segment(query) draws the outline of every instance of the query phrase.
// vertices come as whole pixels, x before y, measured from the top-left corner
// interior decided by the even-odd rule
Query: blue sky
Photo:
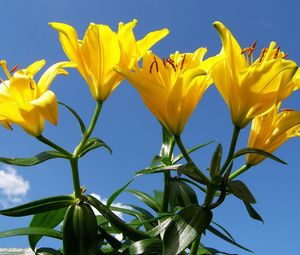
[[[279,1],[240,1],[236,0],[226,1],[176,0],[168,1],[158,0],[146,1],[54,0],[48,1],[29,0],[25,1],[1,1],[1,20],[0,59],[6,59],[10,66],[17,64],[24,67],[39,59],[46,59],[48,67],[54,63],[66,59],[58,39],[57,32],[48,26],[49,21],[64,22],[75,26],[81,38],[90,22],[108,24],[116,31],[118,22],[122,21],[127,22],[135,18],[139,21],[135,31],[136,37],[140,38],[151,31],[166,27],[170,29],[170,34],[153,48],[154,52],[163,57],[167,56],[177,50],[184,52],[192,52],[200,47],[208,47],[208,56],[217,54],[221,46],[219,36],[211,24],[218,19],[228,26],[243,47],[247,47],[257,39],[259,48],[267,46],[271,40],[276,41],[283,51],[288,53],[290,59],[300,62],[299,10],[300,4],[298,0],[291,0],[282,7]],[[300,145],[298,139],[292,139],[274,153],[289,163],[286,166],[267,160],[241,177],[255,195],[257,202],[255,206],[265,220],[264,224],[249,219],[242,203],[230,196],[221,207],[216,209],[214,213],[215,220],[227,228],[238,241],[253,250],[257,255],[274,254],[295,254],[298,249],[298,238],[300,229],[299,168],[298,154]],[[112,156],[105,150],[93,151],[80,162],[81,183],[86,186],[89,193],[97,193],[104,199],[134,176],[134,172],[147,166],[160,147],[160,126],[143,104],[138,94],[127,82],[123,82],[105,104],[95,134],[109,144],[113,150]],[[0,178],[6,178],[4,184],[0,182],[0,206],[10,206],[44,197],[72,193],[72,186],[69,165],[62,160],[53,160],[31,168],[0,166]],[[215,88],[211,86],[193,114],[184,131],[182,138],[187,147],[215,139],[227,149],[232,130],[232,125],[227,107]],[[91,119],[94,103],[87,87],[80,75],[73,69],[68,77],[58,77],[51,86],[59,100],[74,107],[87,123]],[[15,126],[13,133],[4,129],[0,130],[0,157],[27,157],[32,156],[48,148]],[[60,108],[58,127],[46,125],[44,135],[71,150],[80,141],[80,131],[75,121],[65,109]],[[141,177],[130,186],[150,193],[155,189],[162,189],[162,176]],[[213,237],[209,233],[203,239],[205,244],[230,252],[245,254],[245,252]],[[208,166],[209,159],[217,143],[191,155],[203,170]],[[17,219],[0,216],[0,230],[23,226],[28,223],[28,219]],[[0,247],[27,247],[26,237],[0,239]],[[300,110],[298,91],[283,104],[288,107]],[[246,147],[249,127],[242,131],[238,147]],[[117,202],[128,203],[137,202],[131,195],[123,194]]]

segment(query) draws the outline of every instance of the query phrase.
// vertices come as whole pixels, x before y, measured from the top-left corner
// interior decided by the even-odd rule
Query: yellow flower
[[[251,130],[248,142],[248,147],[256,148],[272,153],[280,146],[290,138],[300,135],[300,112],[288,109],[283,110],[278,113],[279,106],[274,106],[267,114],[254,118],[252,122]],[[266,158],[262,155],[254,154],[248,154],[246,158],[247,165],[256,165]]]
[[[268,48],[263,49],[260,56],[254,61],[252,56],[256,46],[256,42],[249,47],[242,50],[239,44],[229,30],[220,22],[215,22],[214,25],[218,31],[222,40],[223,48],[220,54],[224,56],[224,60],[215,65],[212,71],[214,82],[218,90],[226,102],[231,112],[231,117],[233,122],[237,127],[242,128],[246,126],[253,118],[268,112],[273,105],[277,104],[291,94],[293,90],[294,83],[289,81],[293,78],[297,68],[296,63],[290,60],[285,60],[286,54],[280,51],[280,48],[275,48],[275,42],[271,42]]]
[[[67,74],[63,67],[75,66],[69,62],[60,62],[53,65],[42,75],[37,84],[34,80],[34,76],[45,64],[44,60],[37,61],[35,62],[25,69],[18,70],[12,74],[12,73],[8,71],[6,61],[2,60],[0,63],[4,71],[7,76],[8,80],[1,81],[0,88],[0,120],[5,127],[10,127],[10,123],[14,123],[19,125],[29,134],[33,136],[39,136],[43,131],[45,119],[55,125],[57,124],[58,112],[56,97],[54,93],[48,89],[54,78],[59,74]]]
[[[49,25],[59,32],[59,37],[64,51],[70,60],[78,64],[77,68],[87,83],[94,99],[101,102],[105,101],[122,80],[122,76],[114,71],[113,67],[117,65],[131,69],[136,61],[140,59],[150,47],[167,35],[169,31],[164,29],[147,34],[143,39],[136,41],[135,37],[132,30],[136,25],[138,21],[134,20],[125,24],[119,23],[118,33],[111,30],[110,26],[91,23],[86,30],[83,40],[78,40],[77,31],[71,26],[66,24],[51,22]]]
[[[200,48],[193,53],[180,54],[178,51],[167,59],[161,59],[150,51],[144,55],[143,60],[142,68],[136,66],[135,71],[120,67],[116,68],[139,92],[145,104],[164,126],[175,135],[179,135],[182,131],[188,119],[205,91],[212,82],[211,76],[205,74],[210,71],[212,65],[214,64],[215,58],[213,57],[203,61],[203,58],[206,52],[206,48]]]

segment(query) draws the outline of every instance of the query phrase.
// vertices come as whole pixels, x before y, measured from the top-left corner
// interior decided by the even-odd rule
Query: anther
[[[261,63],[265,55],[268,50],[268,48],[263,48],[261,51],[260,58],[259,59],[259,63]]]
[[[185,53],[181,62],[180,70],[182,70],[186,57],[186,55]]]
[[[254,41],[252,45],[249,47],[244,48],[241,53],[242,54],[247,53],[247,57],[250,57],[253,53],[256,48],[257,41]]]
[[[175,73],[176,71],[176,67],[173,60],[171,59],[167,59],[166,62],[170,64],[174,71]]]
[[[32,80],[30,80],[29,83],[30,88],[33,90],[35,90],[35,89],[32,83]]]
[[[153,57],[154,59],[155,60],[151,63],[149,73],[150,71],[150,75],[152,72],[152,70],[154,63],[156,68],[157,73],[159,70],[158,69],[158,65],[157,61],[155,57]]]
[[[13,73],[18,69],[19,65],[17,63],[10,71],[10,73]]]
[[[0,76],[0,83],[4,82],[3,81],[3,80]]]
[[[289,56],[287,55],[289,54],[285,53],[282,58],[285,59]]]
[[[275,52],[274,59],[276,59],[277,58],[280,51],[280,47],[277,47]]]
[[[288,108],[284,108],[280,111],[283,112],[290,112],[294,111],[294,109]]]

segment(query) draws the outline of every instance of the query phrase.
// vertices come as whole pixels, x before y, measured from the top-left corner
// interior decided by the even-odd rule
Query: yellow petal
[[[52,91],[48,90],[38,98],[30,102],[39,112],[44,118],[54,125],[58,124],[57,123],[58,115],[58,110],[56,98],[55,94]]]
[[[151,32],[147,34],[144,38],[138,41],[137,42],[138,56],[138,60],[155,44],[167,35],[169,34],[169,30],[165,28],[160,30]]]
[[[233,77],[237,77],[238,72],[248,66],[247,61],[244,56],[245,55],[241,54],[242,50],[239,44],[227,27],[222,24],[223,23],[216,21],[218,22],[214,22],[214,26],[217,30],[218,31],[222,41],[224,53],[226,57],[226,61],[228,61],[229,66],[230,66]]]
[[[41,70],[42,68],[46,63],[47,62],[43,59],[44,60],[40,60],[33,63],[29,66],[26,69],[28,73],[32,74],[33,77],[37,72]]]
[[[49,87],[55,77],[59,74],[67,75],[69,73],[63,68],[72,67],[76,67],[77,65],[77,64],[70,62],[64,61],[66,62],[59,62],[53,65],[46,70],[41,77],[38,82],[38,87],[40,95],[41,94],[48,90]]]
[[[50,22],[49,24],[52,28],[56,29],[59,33],[59,37],[64,51],[71,61],[78,63],[81,63],[82,61],[80,56],[78,42],[78,38],[76,30],[71,26],[67,24],[55,22]]]

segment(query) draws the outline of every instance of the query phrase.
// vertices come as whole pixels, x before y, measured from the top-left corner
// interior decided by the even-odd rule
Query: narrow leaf
[[[11,230],[0,232],[0,238],[4,238],[9,237],[27,235],[41,235],[51,237],[58,239],[62,239],[62,235],[61,232],[51,229],[40,227],[30,227],[26,228],[19,228]]]
[[[112,151],[110,147],[104,142],[101,139],[93,137],[91,138],[89,138],[83,149],[79,155],[79,157],[81,157],[85,155],[88,152],[92,150],[96,149],[100,147],[102,147],[106,148],[112,155]]]
[[[163,241],[163,255],[174,255],[178,254],[187,248],[190,243],[196,238],[203,233],[211,221],[212,217],[212,211],[208,210],[197,205],[190,205],[181,210],[172,220],[168,226],[164,234]]]
[[[202,144],[196,146],[188,150],[187,151],[188,155],[189,154],[197,150],[210,144],[216,142],[214,141],[209,141],[209,142]],[[172,164],[174,164],[178,162],[179,161],[185,157],[181,154],[180,154],[174,158],[172,162]]]
[[[260,149],[254,148],[245,148],[240,150],[234,154],[234,158],[236,158],[246,154],[250,154],[250,153],[262,155],[266,157],[276,161],[283,164],[287,164],[286,162],[277,157],[270,153]]]
[[[62,255],[64,254],[59,251],[51,248],[45,247],[40,247],[42,248],[38,248],[36,251],[36,254],[51,255]]]
[[[122,220],[117,216],[106,206],[98,200],[92,196],[88,195],[84,197],[85,201],[97,209],[104,217],[108,219],[110,223],[120,231],[126,236],[132,239],[137,241],[141,239],[148,238],[148,235],[141,231],[135,229],[130,226],[129,226]]]
[[[47,212],[67,207],[72,204],[76,202],[76,201],[73,196],[54,196],[56,197],[51,197],[39,200],[38,200],[25,204],[15,207],[3,210],[0,211],[0,214],[8,216],[17,217],[30,215],[40,213]]]
[[[36,165],[48,160],[56,158],[67,158],[65,155],[57,151],[46,151],[29,158],[10,158],[0,157],[0,162],[7,164],[18,166],[31,166]]]
[[[128,187],[135,178],[132,179],[119,189],[115,192],[108,198],[107,203],[106,202],[107,207],[110,207],[111,205],[120,194]]]
[[[219,143],[213,155],[210,166],[210,174],[211,178],[214,178],[218,173],[220,169],[220,165],[222,157],[222,145],[220,144]]]
[[[251,204],[256,203],[256,201],[250,190],[248,188],[243,182],[238,180],[233,180],[235,181],[229,181],[228,184],[229,191],[234,195],[240,199],[246,202]]]
[[[170,158],[170,153],[174,144],[174,137],[172,133],[170,132],[162,125],[162,134],[163,140],[160,152],[160,155],[159,155],[162,159],[166,157],[166,158]]]
[[[130,255],[150,254],[161,254],[162,250],[162,241],[158,239],[146,239],[139,241],[132,244],[129,248],[129,250],[128,250]]]
[[[244,201],[244,204],[251,218],[255,219],[256,220],[260,221],[264,223],[264,222],[263,218],[258,214],[258,212],[251,206],[252,205]]]
[[[155,211],[157,212],[160,211],[160,207],[156,202],[154,198],[147,194],[147,193],[136,190],[126,190],[136,196],[138,198],[151,208]]]
[[[80,125],[81,133],[84,134],[86,133],[86,129],[85,125],[83,121],[76,111],[74,109],[67,105],[61,102],[59,102],[57,103],[63,106],[72,113],[73,116],[75,117],[79,124]]]
[[[250,250],[234,241],[230,238],[229,238],[225,235],[210,225],[206,229],[215,235],[231,244],[240,248],[246,251],[253,253],[254,252]]]
[[[67,208],[60,208],[62,209],[54,210],[49,212],[41,213],[34,215],[31,221],[29,226],[32,227],[43,227],[47,228],[52,229],[58,225],[63,221]],[[35,250],[36,245],[42,237],[43,236],[37,235],[30,235],[29,238],[29,243],[32,250]]]

